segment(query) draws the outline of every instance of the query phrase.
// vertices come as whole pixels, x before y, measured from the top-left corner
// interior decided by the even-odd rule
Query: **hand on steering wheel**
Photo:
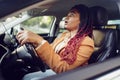
[[[45,72],[45,66],[43,62],[37,54],[32,44],[28,42],[29,43],[24,43],[24,45],[29,54],[32,56],[32,62],[33,60],[32,64],[35,66],[39,66],[41,70],[41,71]],[[30,32],[27,33],[26,31],[26,34],[24,34],[24,32],[22,34],[23,35],[27,35],[25,36],[23,36],[23,41],[25,37],[29,37],[29,35],[35,36],[37,36],[37,37],[39,36]],[[20,30],[18,31],[23,31],[24,30],[24,29],[20,27]],[[21,34],[19,36],[22,37]],[[29,41],[32,41],[33,40],[34,42],[33,38],[32,40]],[[30,36],[30,37],[31,37],[32,36]],[[27,39],[26,40],[27,42]],[[24,55],[24,54],[23,53],[23,55]]]
[[[21,46],[17,48],[12,52],[8,53],[3,56],[1,61],[0,66],[4,75],[8,77],[8,78],[13,76],[14,78],[16,74],[16,77],[18,77],[18,75],[22,75],[21,72],[24,72],[23,75],[27,73],[36,71],[37,70],[42,70],[40,71],[44,72],[46,71],[46,67],[42,60],[40,58],[37,54],[32,44],[28,43],[26,43]]]

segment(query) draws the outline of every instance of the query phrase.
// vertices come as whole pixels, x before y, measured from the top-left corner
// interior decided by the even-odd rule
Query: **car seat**
[[[104,27],[107,25],[108,19],[108,13],[106,9],[102,7],[98,6],[95,6],[90,8],[91,16],[93,19],[93,37],[95,45],[95,49],[88,62],[89,64],[99,62],[101,62],[109,58],[115,57],[117,55],[116,50],[117,46],[116,48],[117,42],[117,30],[115,29],[109,29]]]

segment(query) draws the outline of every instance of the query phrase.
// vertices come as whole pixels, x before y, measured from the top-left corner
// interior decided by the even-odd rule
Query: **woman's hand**
[[[35,45],[37,45],[44,39],[42,37],[30,31],[24,30],[23,30],[19,32],[16,37],[20,44],[22,45],[26,43],[31,43]]]

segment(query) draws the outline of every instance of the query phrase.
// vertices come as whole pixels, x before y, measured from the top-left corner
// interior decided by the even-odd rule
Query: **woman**
[[[58,38],[56,38],[52,44],[50,44],[40,36],[33,33],[29,31],[24,30],[18,33],[17,38],[19,42],[23,45],[23,44],[29,42],[34,44],[32,45],[34,45],[38,55],[54,72],[59,73],[63,72],[76,68],[80,66],[86,65],[88,60],[90,57],[94,49],[94,43],[92,37],[92,26],[91,19],[89,15],[89,11],[87,6],[79,4],[81,5],[76,5],[70,9],[70,10],[67,16],[66,15],[65,24],[65,28],[69,31],[62,33],[62,35]]]

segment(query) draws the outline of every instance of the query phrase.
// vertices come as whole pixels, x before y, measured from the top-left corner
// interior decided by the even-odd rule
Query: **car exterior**
[[[3,56],[3,55],[8,52],[13,52],[17,47],[18,49],[19,44],[16,39],[15,37],[16,35],[21,29],[22,28],[33,31],[33,32],[42,36],[49,42],[52,43],[56,37],[60,35],[60,33],[64,31],[63,24],[64,26],[64,21],[62,22],[62,21],[67,14],[67,13],[72,6],[79,3],[87,5],[88,7],[99,6],[106,8],[108,11],[108,21],[107,25],[105,25],[106,29],[110,28],[111,29],[117,30],[117,45],[116,43],[117,48],[116,50],[117,56],[111,58],[114,58],[112,59],[106,59],[101,62],[97,63],[94,63],[89,65],[70,72],[61,73],[60,75],[56,75],[45,79],[57,80],[61,80],[70,79],[68,80],[76,79],[80,80],[85,79],[96,79],[101,80],[97,77],[101,76],[103,76],[102,73],[105,74],[105,72],[108,72],[109,74],[109,70],[115,70],[120,68],[120,64],[117,61],[119,60],[120,51],[120,44],[119,40],[120,32],[120,8],[119,3],[120,5],[120,0],[98,0],[100,1],[92,0],[73,0],[69,1],[61,0],[24,0],[23,2],[19,0],[20,1],[11,0],[13,1],[6,0],[2,0],[4,1],[0,1],[0,6],[2,7],[0,10],[1,11],[0,16],[0,41],[1,61]],[[78,73],[82,74],[84,71],[84,75],[87,74],[86,70],[87,70],[91,72],[93,71],[94,75],[82,77],[79,76]],[[98,65],[102,67],[102,66],[106,68],[107,69],[104,69],[100,68],[101,71],[96,71],[93,69],[100,69],[94,65]],[[112,67],[108,68],[105,67],[108,66],[108,65],[112,65]],[[7,79],[3,77],[5,76],[1,76],[1,80],[3,79]],[[111,64],[109,63],[116,62],[115,64]],[[63,78],[62,79],[58,76],[63,76]],[[69,73],[74,73],[70,75],[72,76],[69,76]],[[5,7],[8,6],[9,6],[9,8]],[[120,73],[119,69],[118,72],[119,73]],[[63,26],[62,27],[58,27],[61,26]],[[70,77],[73,76],[73,78]],[[60,24],[61,21],[62,23]]]

